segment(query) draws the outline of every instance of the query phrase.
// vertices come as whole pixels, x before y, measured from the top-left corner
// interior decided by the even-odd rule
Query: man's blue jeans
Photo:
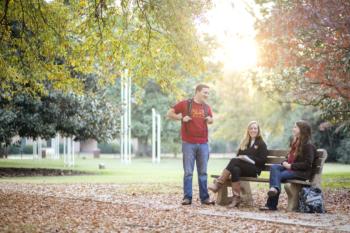
[[[286,168],[279,164],[275,164],[271,166],[270,171],[270,179],[269,184],[270,182],[270,188],[273,187],[277,189],[279,193],[275,196],[271,197],[268,198],[266,205],[268,207],[271,209],[277,209],[277,208],[279,197],[281,190],[281,183],[285,180],[292,179],[297,177],[293,171],[289,170],[286,169]]]
[[[194,165],[196,162],[198,178],[199,190],[200,199],[202,202],[209,198],[207,187],[207,166],[209,158],[209,147],[207,143],[203,144],[194,144],[183,142],[182,145],[183,158],[184,178],[183,182],[184,182],[183,186],[184,192],[184,198],[192,200],[192,180],[194,168]]]

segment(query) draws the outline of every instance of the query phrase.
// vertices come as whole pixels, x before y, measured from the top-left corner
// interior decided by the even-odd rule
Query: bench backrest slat
[[[288,154],[288,151],[286,150],[268,150],[268,157],[281,157],[286,158]]]
[[[269,157],[268,155],[267,160],[267,162],[265,163],[270,164],[278,164],[285,160],[285,158],[283,157]]]

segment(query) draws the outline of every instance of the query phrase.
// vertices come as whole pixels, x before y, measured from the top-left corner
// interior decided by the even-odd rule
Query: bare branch
[[[150,47],[151,35],[152,27],[147,15],[145,11],[140,5],[140,1],[138,0],[136,1],[137,5],[146,21],[147,26],[148,30],[147,48],[149,49]]]
[[[3,24],[3,21],[5,21],[5,24],[6,26],[7,14],[9,2],[11,0],[6,0],[4,3],[4,13],[0,20],[0,24]]]
[[[38,2],[38,9],[41,17],[43,21],[48,27],[52,29],[55,34],[57,35],[60,40],[62,40],[62,37],[60,33],[53,27],[49,24],[47,20],[43,14],[42,9],[41,11],[41,7],[40,0],[36,1]]]
[[[7,27],[7,14],[9,2],[11,0],[6,0],[4,8],[4,12],[3,16],[2,16],[0,21],[0,25],[5,25],[3,26]],[[2,38],[5,32],[3,31],[1,31],[0,41],[2,41]]]

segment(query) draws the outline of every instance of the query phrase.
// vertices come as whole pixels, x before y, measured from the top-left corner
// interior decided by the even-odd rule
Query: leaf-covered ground
[[[259,232],[331,232],[350,231],[350,190],[343,189],[335,190],[324,190],[327,214],[309,214],[291,213],[286,211],[286,194],[281,195],[280,211],[271,213],[260,212],[257,208],[245,207],[237,209],[229,209],[219,206],[201,206],[196,198],[191,206],[180,206],[182,194],[181,187],[170,185],[144,184],[140,185],[94,184],[26,184],[0,183],[0,232],[7,232]],[[263,205],[266,197],[265,189],[256,189],[253,194],[256,206]],[[198,192],[195,188],[194,193],[198,197]]]

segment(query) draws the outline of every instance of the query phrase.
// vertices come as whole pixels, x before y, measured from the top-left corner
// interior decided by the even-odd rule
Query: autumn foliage
[[[350,1],[328,0],[315,1],[309,0],[303,1],[257,1],[261,6],[263,17],[255,24],[258,30],[257,37],[260,52],[259,65],[269,71],[273,70],[280,77],[268,78],[274,86],[270,89],[278,89],[292,100],[321,107],[326,112],[328,117],[339,122],[349,121],[350,101]]]

